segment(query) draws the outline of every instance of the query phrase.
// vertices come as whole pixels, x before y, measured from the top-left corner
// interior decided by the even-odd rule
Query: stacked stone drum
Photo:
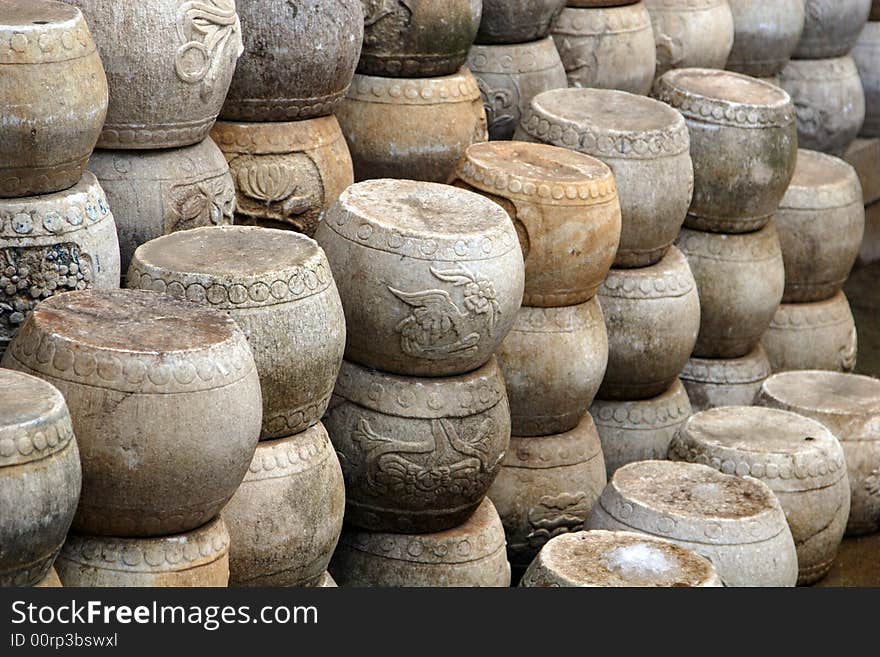
[[[107,110],[107,80],[90,29],[78,8],[48,0],[11,0],[0,5],[0,103],[4,118],[0,127],[0,357],[37,303],[63,291],[119,287],[120,263],[116,225],[102,187],[85,167],[98,139]]]
[[[866,117],[866,98],[855,59],[851,54],[867,21],[871,10],[872,0],[804,0],[805,12],[805,25],[792,59],[779,74],[780,85],[791,95],[797,109],[798,136],[801,147],[842,156],[860,132]],[[869,29],[866,42],[870,42],[872,33]],[[865,50],[858,55],[864,62]]]
[[[727,69],[770,81],[778,82],[777,77],[788,62],[797,47],[803,33],[805,21],[805,11],[804,0],[766,0],[758,3],[753,0],[728,0],[733,17],[735,34],[733,47],[727,61]]]
[[[222,154],[207,136],[222,107],[242,46],[242,34],[234,0],[212,0],[208,3],[182,3],[177,0],[159,0],[149,3],[108,0],[68,0],[81,9],[92,30],[109,82],[109,107],[97,147],[88,166],[105,190],[119,227],[122,273],[126,271],[132,254],[139,244],[166,233],[198,226],[228,224],[233,221],[234,187]]]
[[[346,521],[352,528],[344,533],[330,572],[338,582],[383,585],[468,585],[480,559],[497,560],[496,551],[503,546],[503,526],[495,508],[483,500],[500,470],[510,443],[511,421],[503,375],[494,354],[516,321],[524,290],[524,264],[516,229],[503,208],[474,192],[428,182],[382,179],[358,183],[345,190],[319,227],[315,237],[325,251],[338,285],[348,331],[344,360],[324,422],[340,460],[346,487]],[[511,574],[501,549],[503,565],[482,576],[481,585],[508,586]],[[453,545],[472,546],[473,550],[451,549]],[[393,558],[394,570],[382,563]]]
[[[618,90],[570,89],[546,92],[535,97],[517,132],[522,139],[540,141],[581,152],[606,163],[615,176],[622,213],[622,232],[613,268],[598,290],[608,334],[609,352],[608,365],[591,412],[598,429],[609,475],[621,464],[646,458],[663,458],[675,428],[691,413],[686,394],[677,378],[693,349],[699,326],[699,303],[695,281],[683,256],[673,245],[690,205],[694,178],[687,127],[680,113],[658,101]]]
[[[227,160],[236,191],[235,223],[292,230],[313,235],[319,221],[343,190],[353,182],[352,159],[335,114],[349,90],[363,41],[363,11],[359,0],[300,0],[296,2],[278,2],[274,0],[250,0],[237,3],[244,37],[244,53],[238,63],[226,100],[212,135]]]
[[[364,35],[363,46],[353,83],[337,114],[352,157],[355,181],[382,178],[395,178],[447,183],[468,145],[488,140],[487,117],[477,80],[465,65],[481,23],[482,0],[361,0],[363,7]],[[500,84],[500,94],[510,94],[520,82],[522,93],[533,93],[552,79],[553,58],[547,47],[538,45],[525,51],[518,51],[512,60],[487,56],[480,60],[490,75],[489,84]],[[518,102],[504,100],[498,106],[518,107]],[[509,11],[522,4],[537,4],[518,2]]]
[[[344,497],[342,471],[321,419],[327,407],[340,368],[345,342],[345,325],[339,296],[323,251],[309,238],[296,232],[244,226],[193,229],[158,238],[137,248],[126,280],[129,287],[158,291],[179,299],[193,301],[222,312],[233,318],[247,337],[259,374],[263,408],[261,438],[243,482],[222,513],[231,539],[229,554],[230,584],[234,586],[313,586],[323,577],[342,528]]]
[[[876,63],[880,57],[880,14],[873,6],[870,18],[861,33],[856,44],[851,53],[857,67],[865,96],[865,119],[859,136],[869,138],[875,138],[880,137],[880,71]]]
[[[684,377],[699,409],[742,403],[750,405],[760,383],[771,369],[760,343],[782,299],[784,284],[783,258],[776,226],[772,218],[792,178],[796,162],[797,140],[794,111],[789,95],[772,84],[739,73],[704,69],[677,69],[659,78],[653,94],[683,114],[690,133],[690,149],[695,171],[694,192],[687,218],[676,244],[687,259],[698,285],[701,310],[699,335]]]
[[[1,366],[39,377],[57,387],[67,402],[82,461],[82,491],[72,524],[73,531],[55,565],[65,586],[226,585],[229,574],[227,559],[230,537],[218,514],[235,492],[247,472],[257,444],[262,416],[258,373],[245,337],[233,320],[216,311],[151,292],[136,290],[88,290],[56,295],[41,303],[30,315],[4,355]]]
[[[857,338],[854,320],[842,288],[857,258],[862,242],[865,223],[862,188],[856,170],[841,159],[801,148],[798,152],[795,174],[776,215],[785,269],[785,289],[782,301],[762,341],[774,371],[812,369],[851,372],[856,367]]]

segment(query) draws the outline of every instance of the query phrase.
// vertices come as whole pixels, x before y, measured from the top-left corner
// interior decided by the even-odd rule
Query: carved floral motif
[[[547,541],[559,535],[575,531],[579,531],[582,527],[591,507],[587,494],[583,492],[565,493],[554,496],[543,496],[537,505],[528,510],[528,520],[531,530],[526,537],[526,544],[511,544],[511,549],[516,551],[540,549]]]
[[[228,176],[224,175],[216,178],[173,186],[169,193],[171,214],[169,223],[166,227],[166,233],[209,225],[231,225],[234,217],[235,201],[235,190]]]
[[[511,86],[502,88],[490,88],[483,79],[478,78],[478,83],[486,112],[489,130],[493,133],[504,134],[512,134],[517,126],[519,119],[520,92],[518,83],[515,77],[511,76],[509,80]]]
[[[178,10],[178,20],[177,31],[182,44],[176,53],[175,68],[178,77],[184,82],[192,85],[201,84],[200,95],[205,102],[212,96],[221,67],[221,56],[229,40],[233,38],[237,40],[237,56],[243,53],[243,44],[239,19],[233,0],[191,0],[182,4]]]

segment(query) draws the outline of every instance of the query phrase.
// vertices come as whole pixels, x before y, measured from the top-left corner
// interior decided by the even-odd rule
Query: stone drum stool
[[[718,587],[724,586],[712,563],[706,558],[666,540],[634,532],[594,530],[560,535],[550,540],[529,567],[520,583],[522,587]]]
[[[685,366],[680,376],[685,387],[692,406],[695,411],[703,411],[712,408],[727,406],[749,406],[753,404],[762,384],[772,373],[771,364],[763,347],[759,345],[744,356],[736,358],[708,358],[692,357]]]
[[[768,78],[777,75],[790,59],[802,35],[805,17],[804,0],[766,0],[758,3],[753,0],[728,0],[734,19],[735,36],[732,50],[725,68],[758,78]]]
[[[530,42],[546,37],[559,14],[566,4],[565,0],[482,0],[482,17],[476,40],[478,44],[517,44]]]
[[[259,373],[263,404],[262,439],[286,437],[300,432],[317,423],[326,410],[341,363],[345,344],[345,325],[341,302],[324,253],[313,240],[294,232],[239,226],[191,229],[159,238],[139,247],[134,256],[127,278],[127,287],[153,290],[220,310],[234,319],[247,337]]]
[[[83,468],[82,494],[73,527],[79,533],[102,536],[153,536],[190,531],[214,518],[231,497],[247,472],[259,437],[261,418],[259,378],[246,338],[234,321],[220,312],[151,292],[136,290],[91,290],[58,295],[42,302],[30,316],[2,359],[2,366],[33,374],[55,385],[65,397],[77,437]]]
[[[868,534],[880,530],[880,381],[871,377],[820,371],[800,371],[776,374],[764,382],[758,404],[791,411],[822,422],[839,440],[845,455],[851,492],[851,507],[846,530],[847,535]]]
[[[872,0],[804,0],[805,10],[805,23],[803,33],[793,56],[798,59],[824,59],[844,56],[852,50],[868,18],[872,8]]]
[[[799,575],[798,585],[812,584],[825,576],[831,567],[843,536],[850,508],[850,487],[845,466],[844,453],[837,439],[819,422],[785,411],[757,407],[731,406],[697,413],[686,422],[670,446],[670,459],[708,465],[728,474],[754,477],[763,481],[773,490],[785,513],[797,550]]]
[[[0,587],[34,586],[46,577],[62,545],[75,513],[81,486],[81,468],[78,448],[65,401],[58,389],[39,379],[6,369],[0,369],[0,505],[3,509],[0,519]]]
[[[617,470],[587,520],[585,529],[598,529],[636,531],[664,538],[711,559],[725,586],[795,586],[798,576],[798,565],[795,545],[783,511],[772,490],[764,483],[756,479],[725,474],[705,465],[663,461],[646,461],[627,465]]]

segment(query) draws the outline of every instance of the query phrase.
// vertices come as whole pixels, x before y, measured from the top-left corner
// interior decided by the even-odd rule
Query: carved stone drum
[[[110,101],[107,116],[98,146],[111,149],[160,149],[192,145],[204,140],[222,108],[239,57],[243,51],[242,35],[235,0],[206,0],[202,1],[154,0],[148,3],[111,0],[68,0],[81,9],[92,31],[108,78]]]
[[[99,150],[94,153],[89,163],[89,169],[98,179],[116,216],[123,274],[127,271],[132,255],[138,246],[163,235],[181,230],[205,226],[227,225],[233,223],[235,204],[235,187],[223,154],[212,140],[208,139],[194,146],[177,149],[142,151]]]
[[[548,143],[586,153],[606,163],[612,170],[619,194],[623,220],[620,243],[614,265],[618,267],[643,267],[657,263],[666,253],[678,234],[690,204],[693,191],[694,174],[690,156],[688,130],[683,118],[678,112],[655,100],[620,91],[592,89],[569,89],[543,93],[534,99],[517,133],[517,138]]]
[[[544,436],[573,430],[581,420],[599,388],[606,370],[608,355],[608,341],[603,314],[597,298],[583,304],[556,308],[521,307],[517,320],[497,352],[497,356],[504,375],[511,411],[512,434],[516,436]]]
[[[59,295],[42,302],[27,320],[2,359],[2,366],[33,374],[55,385],[67,400],[80,452],[83,472],[82,492],[73,527],[76,532],[105,536],[157,536],[189,531],[213,519],[237,489],[249,466],[259,437],[261,414],[259,379],[245,336],[231,319],[218,312],[152,292],[136,290],[90,290]]]
[[[793,57],[800,59],[823,59],[844,56],[852,50],[868,18],[872,8],[872,0],[805,0],[805,27]]]
[[[517,44],[530,42],[546,37],[559,14],[566,4],[565,0],[482,0],[482,17],[476,40],[480,44]]]
[[[858,41],[851,54],[857,66],[865,95],[866,107],[866,116],[859,136],[866,137],[880,137],[880,73],[875,64],[880,56],[880,24],[876,19],[866,24],[861,34]]]
[[[499,472],[510,439],[510,415],[501,371],[494,358],[470,374],[452,377],[417,378],[395,376],[344,361],[331,405],[323,421],[338,453],[346,483],[346,522],[372,531],[423,533],[448,530],[464,522],[476,509]]]
[[[237,9],[241,20],[245,52],[238,62],[221,115],[224,119],[234,121],[297,121],[331,114],[342,100],[351,82],[359,56],[363,38],[363,12],[360,0],[302,0],[283,2],[275,0],[238,0]]]
[[[612,269],[599,291],[599,297],[606,321],[609,345],[609,360],[604,380],[598,394],[601,399],[626,400],[645,399],[662,394],[674,383],[693,350],[700,326],[700,303],[694,278],[682,253],[673,246],[658,264],[638,269]]]
[[[365,531],[350,527],[344,530],[330,566],[331,575],[343,587],[509,587],[511,578],[505,547],[504,527],[492,503],[486,498],[469,518],[457,527],[436,533],[413,535]]]
[[[236,223],[295,230],[312,236],[323,214],[354,181],[351,156],[336,117],[329,116],[287,123],[235,123],[220,121],[213,127],[212,134],[228,162],[237,195],[235,211]]]
[[[499,512],[506,532],[508,557],[513,568],[521,573],[529,564],[548,540],[557,535],[579,530],[606,483],[605,466],[599,439],[592,417],[588,413],[573,430],[550,436],[512,438],[509,451],[505,457],[501,471],[489,491],[489,496]]]
[[[107,80],[92,36],[80,10],[63,3],[46,0],[6,0],[0,9],[0,106],[4,118],[0,139],[0,198],[49,194],[67,189],[77,184],[99,136],[107,112],[108,94]]]
[[[776,210],[793,176],[798,142],[794,107],[788,94],[773,85],[734,72],[703,69],[679,69],[667,72],[655,85],[653,95],[680,111],[686,120],[690,134],[690,147],[695,175],[694,193],[686,225],[694,229],[734,233],[758,230],[765,225]]]
[[[0,517],[0,587],[20,587],[36,585],[47,576],[62,545],[75,513],[81,486],[81,470],[79,453],[64,398],[56,388],[37,378],[6,369],[0,369],[0,504],[4,510]]]
[[[805,17],[804,0],[768,0],[761,2],[750,0],[728,0],[734,19],[735,36],[732,50],[726,64],[728,69],[758,78],[764,78],[774,76],[779,73],[791,57],[802,35]]]
[[[633,532],[595,530],[564,534],[550,540],[529,567],[520,583],[521,587],[718,587],[724,586],[711,561],[691,551],[663,539]]]
[[[865,376],[819,371],[798,371],[776,374],[764,383],[759,400],[760,405],[791,411],[818,421],[828,428],[840,442],[845,456],[851,492],[851,503],[846,535],[860,535],[873,533],[880,529],[880,380]]]
[[[670,540],[711,560],[724,584],[730,587],[794,587],[798,578],[798,564],[795,544],[779,501],[767,484],[755,479],[726,474],[705,465],[664,461],[645,461],[624,466],[615,473],[586,522],[585,529],[635,531]]]
[[[345,344],[345,325],[341,302],[324,253],[313,240],[297,233],[241,226],[194,229],[159,238],[137,248],[127,278],[127,287],[152,290],[197,303],[222,311],[234,319],[247,337],[259,373],[263,405],[262,439],[281,438],[302,432],[319,421],[326,409],[339,371]]]
[[[583,303],[593,298],[614,260],[621,231],[621,213],[613,175],[608,167],[597,160],[575,152],[542,144],[489,142],[470,146],[457,171],[455,185],[482,194],[507,210],[516,228],[525,261],[526,278],[523,305],[541,307],[569,306]]]
[[[670,447],[670,459],[708,465],[725,473],[753,477],[767,483],[783,507],[796,546],[798,566],[798,585],[810,584],[824,577],[831,567],[843,536],[850,508],[850,488],[842,449],[837,439],[820,423],[796,414],[774,409],[745,406],[732,406],[698,413],[686,422]]]
[[[701,310],[700,334],[693,352],[695,356],[707,358],[735,358],[744,356],[755,348],[770,324],[782,298],[785,281],[785,274],[781,250],[775,226],[772,222],[760,230],[751,233],[731,234],[705,232],[684,228],[675,244],[686,257],[698,285]]]
[[[63,292],[95,288],[115,289],[120,285],[120,261],[116,225],[104,192],[92,174],[86,172],[78,184],[66,191],[39,196],[0,200],[0,356],[34,307],[43,300]]]
[[[226,587],[229,579],[229,553],[230,538],[223,521],[218,518],[194,530],[174,535],[149,538],[131,538],[97,537],[70,533],[55,567],[65,587]]]
[[[325,251],[338,285],[348,328],[346,359],[388,372],[416,376],[444,376],[472,371],[488,361],[513,325],[523,294],[524,268],[517,233],[505,210],[479,194],[448,186],[404,180],[379,180],[356,184],[345,191],[319,227],[315,237]]]
[[[684,385],[694,411],[702,411],[717,407],[736,406],[749,406],[753,404],[762,384],[772,373],[771,365],[765,350],[759,345],[745,356],[734,358],[708,358],[692,357],[686,365],[680,377]]]

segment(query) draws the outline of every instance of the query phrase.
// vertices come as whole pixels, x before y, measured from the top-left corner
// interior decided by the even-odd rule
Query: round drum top
[[[709,99],[722,100],[746,105],[771,107],[788,104],[790,98],[783,90],[773,85],[751,77],[733,72],[710,69],[678,69],[668,72],[664,77],[669,84],[687,93]]]
[[[520,142],[497,141],[474,144],[467,149],[467,158],[476,168],[502,174],[522,180],[577,184],[593,181],[605,180],[612,175],[607,165],[592,157],[569,150],[543,144]]]
[[[67,414],[64,398],[54,386],[36,377],[8,369],[0,369],[0,435],[7,429],[23,429],[59,419]]]
[[[39,32],[43,32],[59,23],[68,23],[79,19],[81,13],[77,8],[65,3],[51,0],[4,0],[0,5],[0,30],[14,28],[18,31],[24,31],[31,30]],[[70,24],[62,26],[69,29]]]
[[[838,207],[862,202],[862,188],[857,174],[854,168],[843,160],[826,154],[804,149],[799,149],[793,178],[781,204],[782,208],[820,209]]]
[[[864,415],[880,413],[880,380],[865,376],[825,371],[793,371],[773,375],[763,383],[763,390],[765,394],[794,409],[801,408],[823,413],[846,415]]]

